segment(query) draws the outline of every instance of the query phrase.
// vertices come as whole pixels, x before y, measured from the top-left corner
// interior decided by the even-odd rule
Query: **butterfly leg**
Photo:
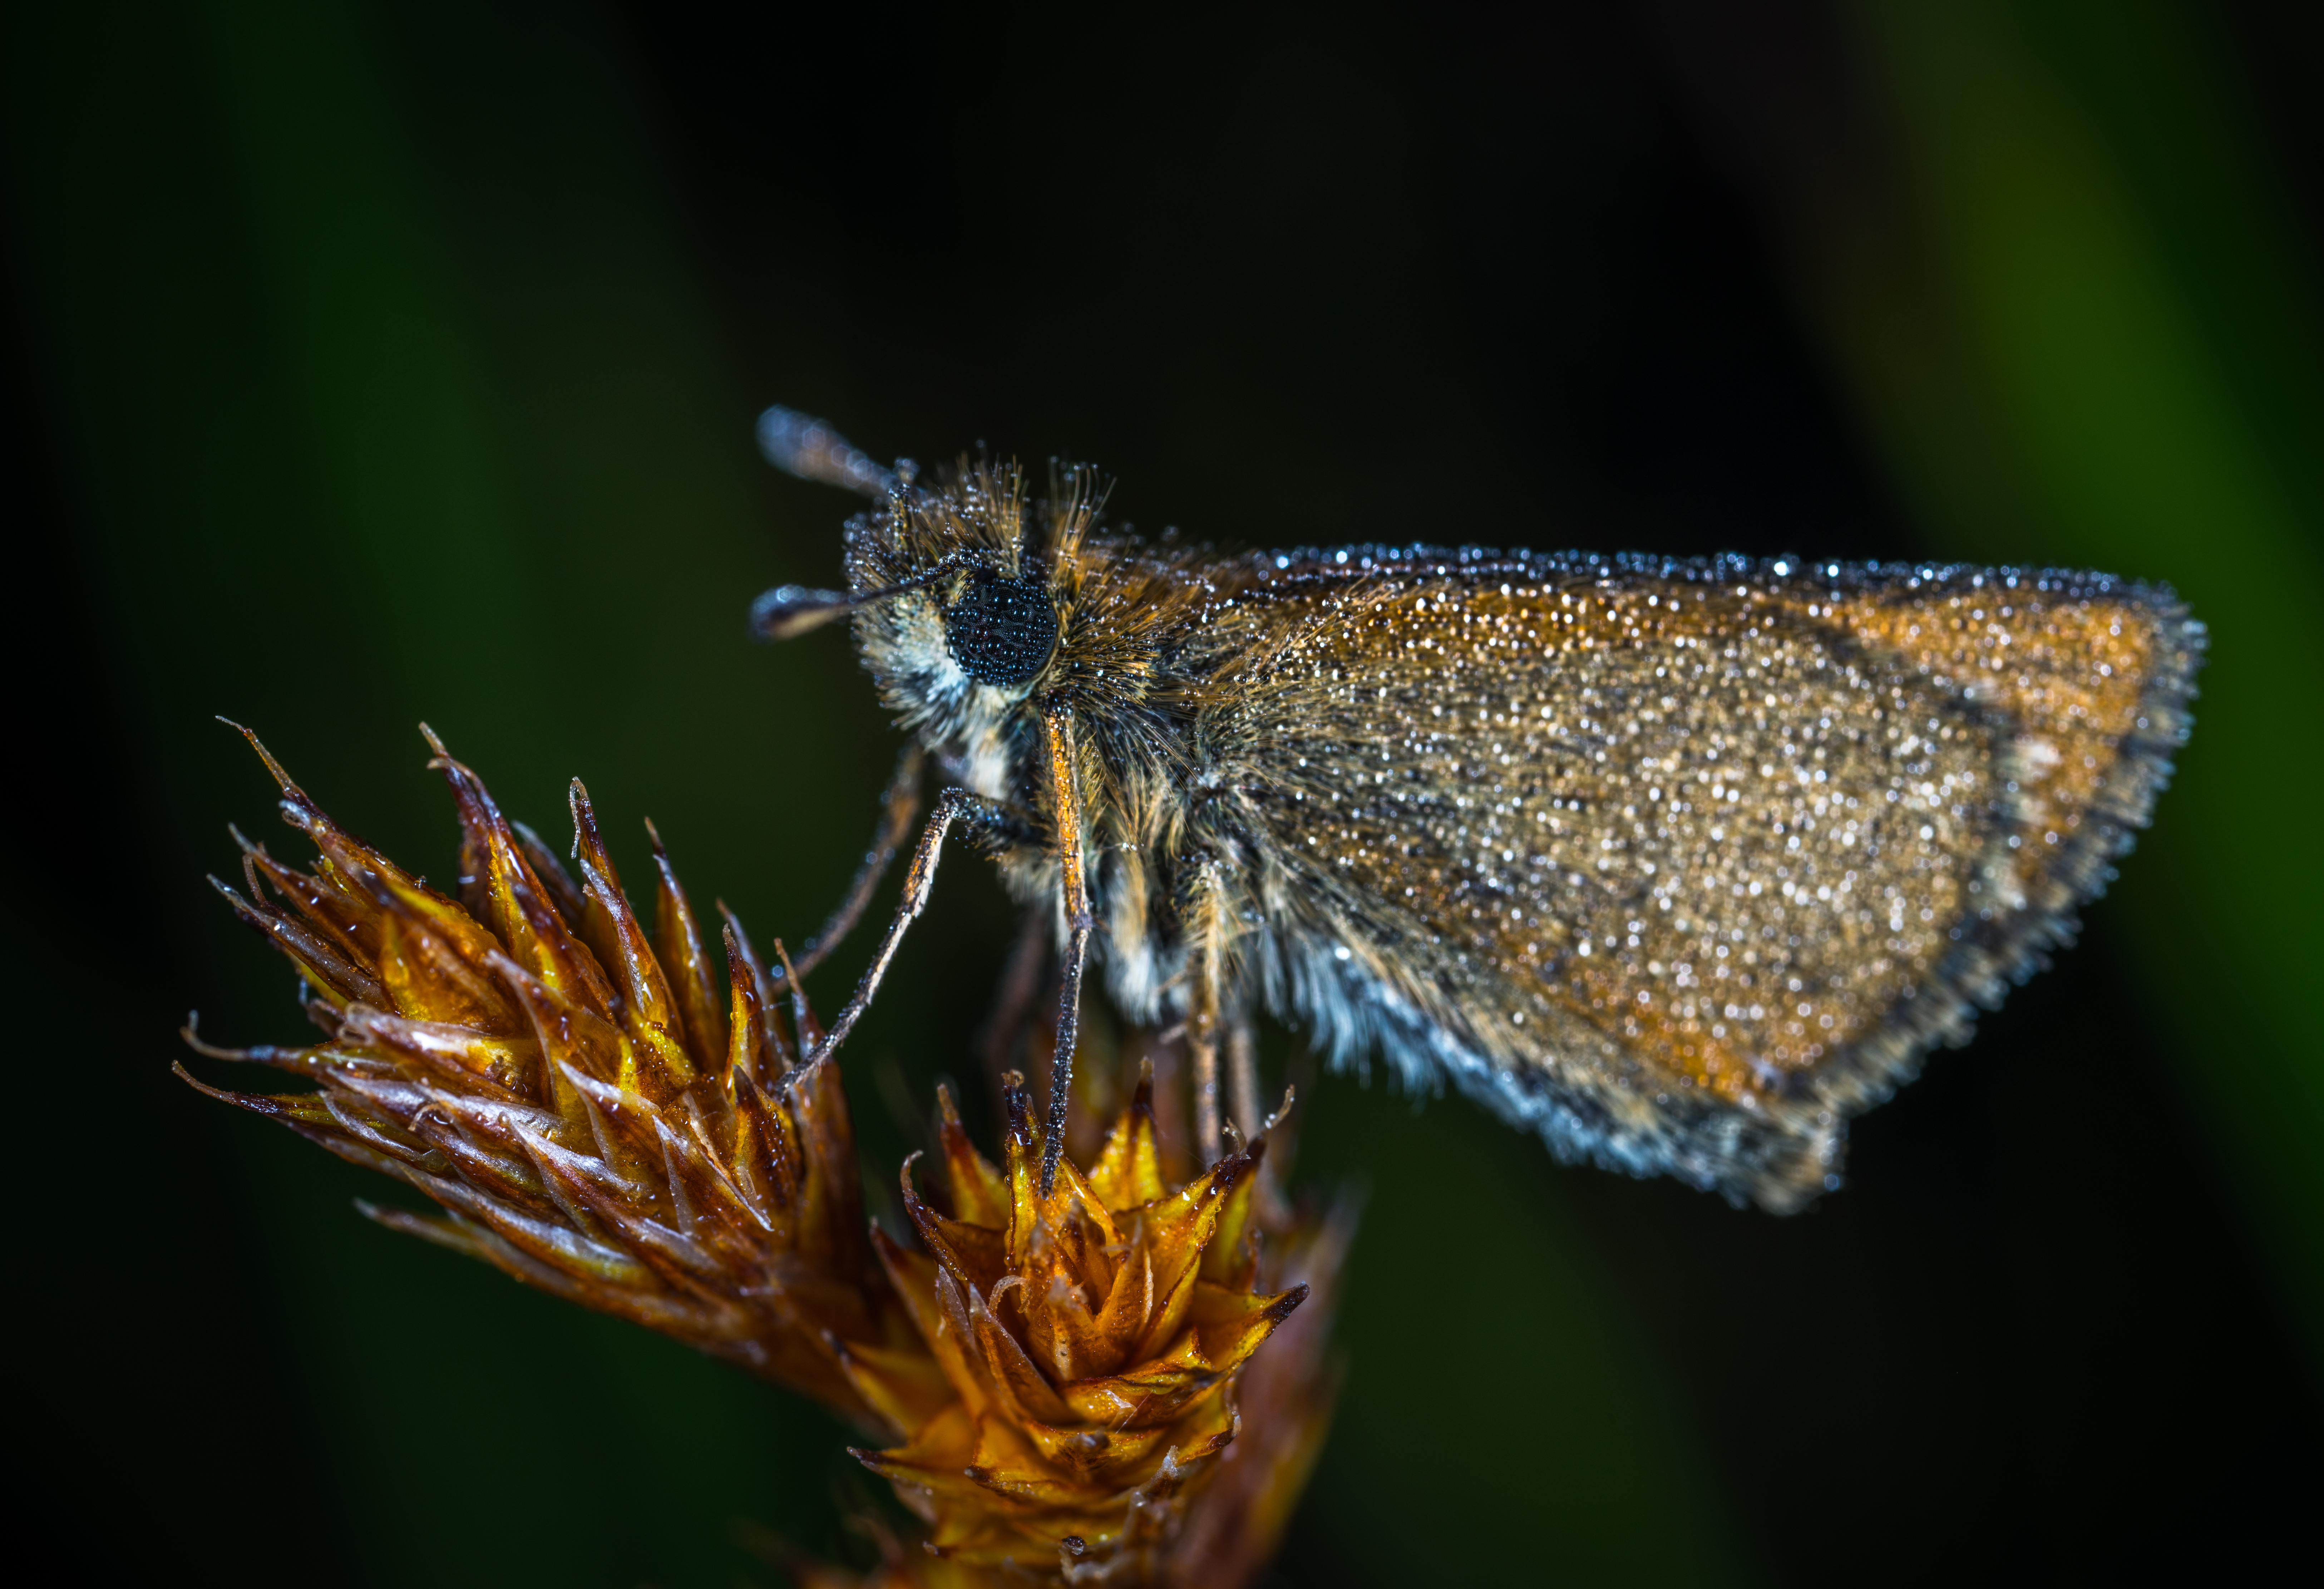
[[[1068,934],[1059,976],[1062,986],[1039,1188],[1045,1197],[1052,1192],[1062,1152],[1078,1024],[1079,993],[1093,919],[1088,899],[1084,864],[1080,798],[1078,790],[1073,717],[1070,709],[1060,705],[1045,711],[1056,847],[1061,873],[1061,900]]]
[[[1048,910],[1029,907],[1022,912],[1019,931],[1007,959],[993,1004],[977,1039],[977,1050],[994,1089],[1003,1088],[1002,1075],[1011,1069],[1047,974],[1054,931]]]
[[[1255,1030],[1248,1011],[1238,1012],[1227,1024],[1226,1046],[1228,1097],[1232,1119],[1246,1144],[1259,1132],[1267,1116],[1261,1107],[1256,1057]]]
[[[1195,1144],[1199,1162],[1205,1166],[1218,1161],[1224,1149],[1220,1062],[1222,1015],[1224,929],[1221,879],[1214,863],[1206,862],[1194,872],[1194,891],[1184,911],[1190,977],[1186,1029]]]
[[[801,978],[813,970],[857,927],[880,882],[893,861],[918,811],[926,755],[917,742],[905,747],[883,798],[881,820],[870,848],[845,897],[797,957],[793,971]]]
[[[873,958],[853,995],[808,1059],[820,1058],[835,1051],[850,1032],[875,994],[908,926],[926,908],[945,836],[956,822],[991,840],[1020,844],[1034,842],[1034,831],[1023,817],[1005,805],[959,788],[947,789],[938,799],[915,850],[897,911]]]

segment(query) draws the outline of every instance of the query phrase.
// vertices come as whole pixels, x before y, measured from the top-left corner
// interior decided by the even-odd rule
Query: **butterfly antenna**
[[[778,468],[798,478],[837,486],[877,501],[890,495],[899,482],[898,473],[880,466],[868,455],[852,444],[826,421],[778,404],[766,409],[757,420],[756,435],[761,453]]]

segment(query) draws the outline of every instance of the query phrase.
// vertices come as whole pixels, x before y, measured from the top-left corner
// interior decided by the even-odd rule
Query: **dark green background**
[[[85,1579],[715,1584],[773,1578],[733,1545],[736,1518],[835,1553],[858,1480],[825,1418],[667,1343],[567,1308],[353,1215],[378,1183],[169,1077],[186,1008],[220,1041],[295,1039],[290,978],[200,884],[233,862],[226,819],[276,839],[264,775],[212,712],[251,722],[329,809],[411,865],[448,869],[453,827],[412,725],[426,716],[519,815],[561,833],[563,780],[582,774],[633,879],[653,815],[692,887],[796,939],[844,885],[895,744],[837,634],[756,650],[741,615],[763,586],[835,579],[842,500],[756,462],[750,420],[770,400],[831,415],[876,454],[1070,453],[1117,472],[1116,516],[1231,543],[1381,539],[2074,563],[2176,583],[2216,635],[2183,774],[2081,946],[1855,1135],[1849,1190],[1786,1222],[1552,1163],[1471,1108],[1330,1079],[1310,1102],[1301,1175],[1370,1193],[1342,1335],[1352,1369],[1338,1431],[1278,1569],[1286,1583],[1775,1581],[2201,1565],[2307,1543],[2324,1361],[2324,1077],[2316,1030],[2318,531],[2324,508],[2324,22],[2294,2],[1654,0],[1540,9],[1524,21],[1270,11],[1058,30],[998,16],[420,3],[24,4],[5,14],[13,892],[8,915],[14,1255],[7,1421],[21,1554],[56,1553]],[[958,863],[847,1058],[871,1160],[892,1165],[934,1075],[962,1072],[1009,920],[990,875]]]

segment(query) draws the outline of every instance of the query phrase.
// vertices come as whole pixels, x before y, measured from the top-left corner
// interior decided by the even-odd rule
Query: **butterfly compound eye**
[[[964,595],[943,614],[950,651],[964,673],[987,685],[1006,686],[1022,683],[1041,670],[1056,648],[1058,621],[1046,588],[1028,582],[1008,579],[988,570],[977,570]]]

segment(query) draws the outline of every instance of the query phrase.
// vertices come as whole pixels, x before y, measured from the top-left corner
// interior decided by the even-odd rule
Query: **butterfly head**
[[[1090,470],[1067,466],[1055,469],[1047,499],[1034,501],[1023,474],[1014,464],[967,460],[927,481],[907,461],[891,471],[875,470],[835,437],[837,449],[802,444],[795,434],[786,450],[768,443],[764,420],[761,439],[775,460],[792,473],[864,490],[875,505],[849,522],[845,538],[846,591],[782,587],[763,595],[753,607],[752,627],[762,639],[783,639],[846,615],[884,701],[933,747],[964,753],[1001,735],[1038,700],[1047,677],[1057,671],[1072,559],[1095,516],[1096,482]]]

